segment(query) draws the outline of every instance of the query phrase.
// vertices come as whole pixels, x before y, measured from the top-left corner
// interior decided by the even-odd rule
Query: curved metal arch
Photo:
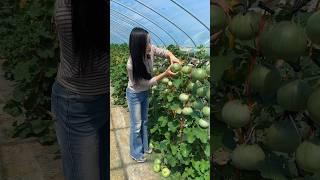
[[[142,2],[138,0],[134,0],[137,2],[147,8],[160,16],[169,22],[177,28],[187,36],[191,41],[196,48],[196,44],[193,40],[183,29],[178,26],[173,22],[161,14],[156,11],[152,8]],[[209,28],[208,30],[210,31]]]
[[[125,25],[119,22],[114,20],[115,19],[109,19],[120,26],[122,26],[126,28],[128,28],[129,32],[131,30],[129,28],[124,26]],[[154,42],[158,47],[159,43],[160,42],[158,42],[154,39],[151,40],[154,41]],[[125,23],[128,25],[132,26],[130,27],[136,27],[128,23],[123,21]],[[116,26],[114,27],[118,28],[116,29],[122,31],[121,29]],[[128,36],[129,38],[129,33]]]
[[[199,19],[194,15],[187,9],[180,4],[174,0],[169,0],[185,11],[200,23],[209,31],[210,31],[210,28],[206,25]]]
[[[162,45],[163,43],[165,47],[165,44],[163,40],[155,33],[140,23],[123,14],[115,10],[111,9],[111,11],[113,11],[119,14],[132,21],[141,26],[147,30],[151,33],[155,35],[162,43]]]
[[[153,34],[161,41],[161,42],[165,47],[165,44],[162,40],[162,39],[158,37],[158,36],[151,31],[149,32]],[[125,21],[122,19],[120,19],[120,20],[129,25],[133,27],[135,27],[135,26],[126,21]],[[114,20],[114,19],[110,19],[120,25],[123,25],[121,23]],[[154,41],[156,42],[155,39]],[[158,43],[157,44],[158,46]]]
[[[153,24],[162,30],[169,36],[170,36],[170,38],[174,41],[177,46],[178,46],[178,44],[176,40],[168,33],[170,32],[168,32],[160,26],[155,22],[152,20],[146,17],[140,13],[130,8],[125,5],[124,5],[121,3],[117,2],[113,0],[109,0],[131,11],[137,14],[146,19]]]
[[[110,20],[114,22],[112,23],[115,23],[122,26],[123,24],[120,23],[112,19]],[[114,26],[116,30],[120,30],[118,31],[123,32],[125,31],[121,31],[123,30],[117,26]],[[156,45],[158,46],[159,44],[157,41],[153,40]],[[127,37],[126,35],[125,37]]]

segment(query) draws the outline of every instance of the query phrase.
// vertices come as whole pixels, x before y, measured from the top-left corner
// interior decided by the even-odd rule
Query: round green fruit
[[[234,100],[227,102],[224,106],[222,110],[222,118],[224,122],[233,128],[240,128],[244,126],[249,123],[250,119],[250,113],[251,115],[249,108],[246,104],[242,104],[241,101],[237,100]]]
[[[259,23],[260,17],[257,13],[253,12],[249,12],[245,14],[240,13],[234,17],[231,21],[229,25],[229,29],[232,34],[237,38],[241,40],[249,40],[255,38],[257,34],[259,31]]]
[[[194,83],[193,82],[189,82],[188,86],[187,84],[187,89],[188,91],[192,91],[194,86]]]
[[[171,173],[169,169],[167,168],[163,168],[161,172],[163,177],[168,177],[170,174]]]
[[[192,103],[192,107],[195,109],[202,110],[203,106],[204,106],[202,102],[200,101],[195,101]]]
[[[191,75],[193,80],[195,81],[197,80],[201,81],[205,79],[207,75],[206,76],[206,72],[205,70],[200,68],[195,68],[197,69],[193,69]]]
[[[168,86],[172,86],[173,84],[170,80],[168,83]]]
[[[298,111],[305,110],[307,105],[307,101],[309,97],[311,92],[311,88],[307,82],[300,80],[297,80],[290,82],[279,88],[278,92],[277,93],[277,100],[279,105],[284,109],[288,111]]]
[[[179,95],[179,99],[181,102],[185,102],[188,101],[189,97],[190,96],[184,93],[183,93]]]
[[[206,68],[206,72],[209,77],[210,75],[210,66],[209,64]]]
[[[305,53],[307,46],[307,38],[303,29],[303,28],[291,22],[287,21],[284,21],[279,23],[274,26],[271,32],[272,36],[272,38],[270,41],[270,46],[272,50],[273,55],[279,58],[289,62],[296,62],[300,56],[301,56]]]
[[[317,143],[309,141],[303,141],[305,142],[301,143],[297,149],[296,154],[296,161],[299,167],[304,170],[310,172],[319,172],[320,170],[320,147],[319,143]]]
[[[196,92],[197,96],[202,97],[204,97],[206,94],[206,89],[203,87],[199,87],[201,88],[198,88]]]
[[[312,120],[317,123],[320,124],[320,87],[313,92],[312,93],[309,98],[307,104],[307,109],[309,113]]]
[[[164,83],[168,83],[169,81],[169,79],[167,78],[163,78],[161,81]]]
[[[209,115],[210,117],[210,107],[206,106],[204,108],[203,106],[202,112],[204,115],[208,117]]]
[[[182,110],[179,106],[175,111],[177,114],[181,114]]]
[[[214,31],[212,32],[216,33],[224,29],[227,25],[228,20],[226,15],[224,11],[220,6],[216,5],[211,5],[210,17],[210,22],[211,26],[209,27]]]
[[[161,160],[158,158],[157,157],[154,161],[154,164],[161,164]]]
[[[235,150],[233,151],[231,156],[232,162],[235,166],[236,167],[242,170],[256,170],[260,162],[264,161],[265,157],[265,153],[264,152],[259,145],[255,144],[256,145],[241,145],[235,148]]]
[[[181,70],[184,74],[190,74],[192,70],[192,67],[187,65],[185,66],[183,66]]]
[[[271,95],[275,94],[277,90],[280,86],[281,82],[281,76],[279,72],[276,68],[273,68],[271,69],[261,65],[256,65],[251,75],[251,86],[254,92],[258,92],[260,95],[265,96]]]
[[[161,165],[159,164],[154,164],[153,166],[153,170],[156,172],[160,172],[161,168]]]
[[[320,45],[320,14],[320,10],[318,10],[318,11],[312,14],[309,18],[307,22],[306,29],[306,33],[310,40],[314,43],[318,45]]]
[[[294,152],[299,145],[300,143],[300,138],[298,133],[291,121],[283,120],[285,121],[280,121],[273,124],[267,129],[266,133],[265,144],[270,148],[275,151],[281,152],[288,153]]]
[[[176,63],[174,63],[173,65],[172,63],[171,70],[172,72],[176,73],[180,71],[182,67],[180,64]]]
[[[190,107],[184,107],[182,111],[183,114],[185,115],[189,115],[193,113],[193,109]]]
[[[198,120],[200,127],[204,128],[208,128],[209,127],[209,123],[203,119],[200,119]]]

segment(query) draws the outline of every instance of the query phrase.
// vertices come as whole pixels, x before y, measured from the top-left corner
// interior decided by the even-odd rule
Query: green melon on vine
[[[205,97],[206,93],[206,88],[202,87],[201,87],[197,89],[196,92],[197,96],[201,97]]]
[[[181,70],[181,72],[185,73],[183,74],[187,74],[191,73],[192,69],[192,67],[188,65],[184,66],[183,66]]]
[[[318,10],[318,11],[312,14],[309,18],[307,22],[306,29],[306,33],[310,40],[314,43],[318,45],[320,45],[320,14],[320,10]]]
[[[281,81],[281,76],[279,72],[276,68],[268,68],[262,65],[256,65],[251,75],[251,84],[252,90],[259,93],[264,96],[266,95],[270,95],[275,94],[280,85]]]
[[[208,128],[209,127],[209,123],[205,120],[203,119],[199,119],[198,122],[200,126],[200,127],[204,128]]]
[[[200,68],[196,68],[192,70],[191,77],[192,75],[192,80],[197,81],[195,80],[203,81],[207,76],[206,71],[204,69]]]
[[[259,31],[259,27],[260,15],[254,12],[248,12],[244,14],[240,13],[235,16],[231,21],[229,25],[229,29],[232,34],[237,38],[241,40],[248,40],[252,39],[256,37]]]
[[[303,141],[305,142],[301,143],[297,149],[296,154],[296,161],[299,167],[304,170],[308,172],[320,172],[320,144],[315,142],[309,141]]]
[[[210,25],[211,23],[210,29],[212,29],[214,33],[216,33],[224,29],[227,25],[228,21],[227,16],[224,11],[220,6],[216,5],[211,5],[210,18]]]
[[[252,145],[246,145],[242,144],[244,145],[240,145],[234,149],[231,156],[232,162],[233,165],[238,168],[242,170],[256,170],[260,163],[264,161],[265,159],[265,154],[264,152],[260,146],[256,144]]]
[[[299,133],[291,121],[287,120],[281,120],[281,121],[273,123],[266,131],[265,144],[271,149],[275,151],[289,153],[294,152],[299,145],[301,141],[299,134]]]
[[[319,88],[312,92],[312,93],[309,98],[307,103],[307,107],[308,113],[309,113],[312,120],[317,123],[320,124],[320,88]]]
[[[175,63],[171,65],[171,71],[175,73],[179,72],[182,68],[182,66],[180,64],[176,63]]]
[[[272,55],[276,57],[284,60],[290,62],[297,62],[298,58],[304,54],[307,48],[307,37],[305,33],[303,28],[298,25],[288,21],[283,21],[276,24],[272,28],[269,33],[270,33],[268,38],[270,38],[271,39],[265,43],[269,43],[269,48],[270,46],[271,50]]]
[[[311,92],[311,88],[309,84],[306,82],[302,80],[295,80],[291,82],[290,82],[279,88],[278,92],[277,93],[277,100],[280,106],[284,109],[288,111],[298,111],[305,110],[307,105],[307,101],[309,97]]]
[[[233,128],[240,128],[246,125],[250,122],[251,113],[249,108],[248,105],[244,104],[239,100],[233,100],[228,102],[223,106],[222,111],[222,118],[224,122]]]

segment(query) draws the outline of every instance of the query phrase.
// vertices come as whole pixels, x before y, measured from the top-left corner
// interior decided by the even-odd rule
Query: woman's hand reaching
[[[164,72],[166,76],[173,76],[177,74],[175,72],[174,74],[171,70],[172,63],[166,70],[165,72]]]
[[[179,64],[183,64],[182,61],[181,61],[173,55],[172,56],[170,59],[171,64],[178,63]]]

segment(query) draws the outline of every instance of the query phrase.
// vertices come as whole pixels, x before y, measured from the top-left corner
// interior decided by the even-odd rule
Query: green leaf
[[[193,143],[195,139],[194,133],[193,133],[192,129],[185,129],[184,131],[186,139],[188,143]]]
[[[204,129],[198,128],[194,128],[194,129],[193,131],[197,138],[200,139],[201,142],[203,143],[207,143],[208,141],[208,134],[206,130]]]
[[[31,121],[31,125],[33,133],[35,133],[37,135],[41,133],[47,129],[47,124],[42,121],[43,120],[38,119],[36,120]]]
[[[165,127],[166,126],[168,121],[167,117],[161,116],[161,118],[160,116],[158,120],[160,124],[160,127]]]
[[[174,95],[170,94],[166,96],[168,97],[167,98],[168,102],[170,102],[174,99]]]
[[[7,102],[3,108],[3,111],[15,117],[16,117],[22,114],[22,111],[20,107],[19,103],[13,100],[11,100]]]
[[[168,124],[168,127],[169,131],[174,132],[176,132],[179,124],[178,123],[177,121],[172,121],[174,122],[170,121]]]
[[[172,82],[174,86],[175,86],[178,90],[183,82],[183,80],[181,79],[176,79]]]

